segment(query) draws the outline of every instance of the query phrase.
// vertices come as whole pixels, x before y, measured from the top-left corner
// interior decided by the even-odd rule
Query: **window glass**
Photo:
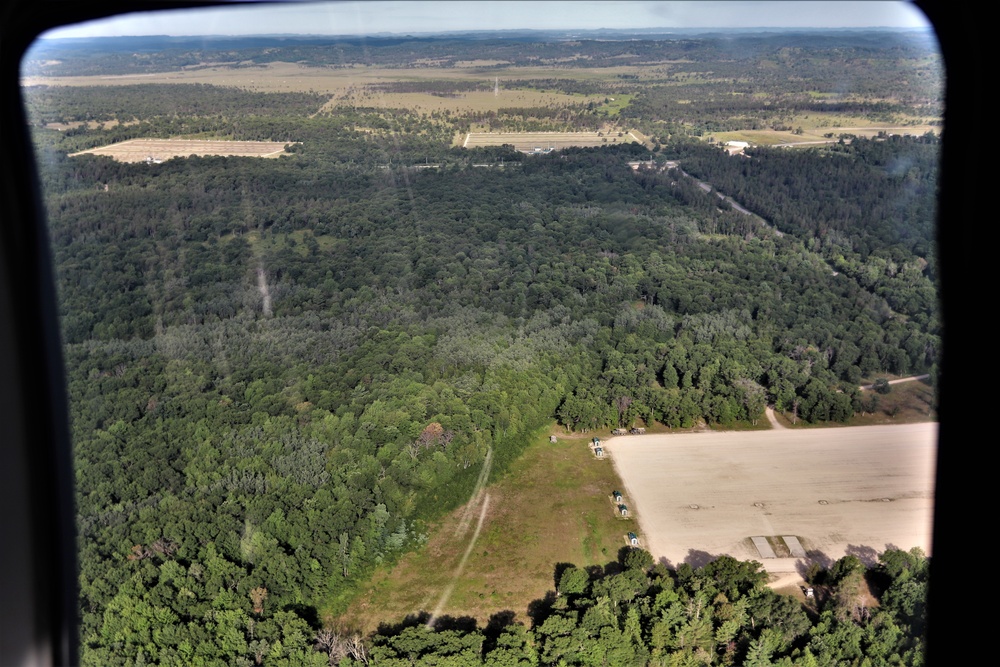
[[[940,323],[935,227],[944,71],[933,30],[911,5],[896,3],[370,3],[218,8],[129,15],[58,29],[38,40],[22,63],[22,89],[36,151],[56,275],[73,438],[80,568],[79,626],[82,664],[441,664],[647,664],[806,664],[897,657],[909,665],[921,661],[933,492]]]

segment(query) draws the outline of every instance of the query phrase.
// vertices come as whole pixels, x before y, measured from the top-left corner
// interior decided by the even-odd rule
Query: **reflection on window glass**
[[[38,40],[22,64],[22,84],[40,168],[58,287],[77,480],[82,664],[89,665],[558,665],[817,665],[850,662],[921,664],[934,473],[939,315],[934,227],[942,117],[942,64],[933,32],[911,6],[888,3],[444,3],[391,2],[214,9],[121,17],[60,29]]]

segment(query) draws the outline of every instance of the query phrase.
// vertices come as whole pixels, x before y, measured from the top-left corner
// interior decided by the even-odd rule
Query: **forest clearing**
[[[497,611],[526,609],[531,601],[541,598],[553,587],[554,565],[568,561],[580,565],[604,565],[617,559],[619,549],[624,545],[622,534],[636,528],[633,520],[623,521],[607,508],[609,494],[621,484],[614,469],[590,456],[583,437],[561,437],[557,443],[550,444],[547,436],[536,437],[508,475],[485,489],[491,499],[482,530],[457,585],[442,608],[443,613],[472,616],[484,623]],[[420,550],[404,555],[396,565],[380,568],[346,611],[338,616],[340,623],[369,633],[382,622],[393,622],[407,615],[430,611],[439,603],[468,544],[472,531],[456,531],[466,513],[479,514],[480,508],[474,500],[445,517],[429,533],[429,540]]]
[[[623,436],[609,439],[606,444],[638,518],[648,550],[658,559],[665,558],[673,567],[685,561],[697,566],[725,553],[740,559],[760,560],[769,572],[788,572],[800,567],[796,559],[762,559],[750,537],[797,536],[810,558],[825,567],[848,553],[870,561],[890,545],[906,550],[918,546],[930,553],[937,423],[886,426],[869,426],[828,429],[694,433],[667,435]]]

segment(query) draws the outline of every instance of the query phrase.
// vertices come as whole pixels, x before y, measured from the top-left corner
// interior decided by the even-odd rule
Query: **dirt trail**
[[[775,415],[774,410],[770,406],[766,406],[766,415],[770,424],[773,430],[784,430],[787,428],[781,424],[777,419]]]
[[[930,378],[929,374],[922,374],[924,375],[910,376],[888,381],[888,385],[893,385],[913,381],[923,380]],[[861,385],[858,389],[865,390],[872,390],[875,385]]]
[[[262,298],[262,309],[264,317],[271,317],[272,314],[271,299],[269,288],[264,270],[262,267],[258,267],[257,272],[258,284],[258,288]]]

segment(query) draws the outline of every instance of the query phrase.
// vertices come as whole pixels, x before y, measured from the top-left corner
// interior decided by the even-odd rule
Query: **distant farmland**
[[[210,156],[275,157],[284,153],[286,147],[295,142],[223,141],[215,140],[146,139],[135,139],[83,151],[70,155],[70,157],[87,154],[107,155],[121,162],[163,161],[176,157],[189,157],[195,155]]]
[[[463,144],[464,148],[509,145],[520,151],[527,152],[546,151],[550,149],[556,150],[571,147],[587,147],[628,143],[634,143],[640,140],[630,132],[609,131],[611,132],[541,132],[505,133],[501,132],[481,133],[468,133]]]

